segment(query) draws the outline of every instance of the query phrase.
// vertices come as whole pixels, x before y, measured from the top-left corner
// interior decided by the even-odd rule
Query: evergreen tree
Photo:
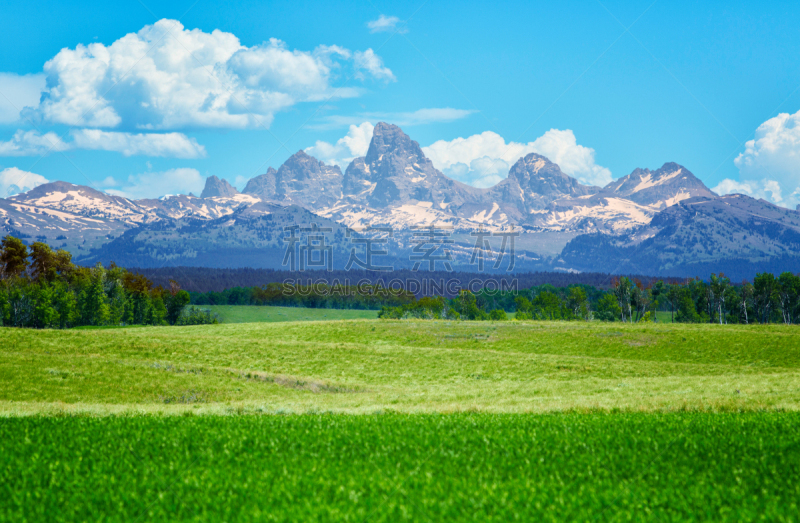
[[[687,289],[684,289],[681,296],[678,301],[678,308],[675,321],[679,323],[698,323],[704,320],[697,311],[695,302],[692,298],[691,290]]]
[[[21,276],[27,270],[28,264],[28,250],[26,245],[19,239],[9,235],[3,238],[1,243],[2,249],[0,252],[0,267],[2,270],[2,277],[9,278]]]
[[[622,317],[621,308],[615,296],[611,293],[607,293],[600,299],[595,307],[594,317],[599,320],[604,321],[617,321]]]
[[[179,288],[177,283],[171,281],[170,293],[166,300],[167,316],[167,320],[169,323],[174,325],[177,321],[184,307],[188,305],[190,301],[190,296],[188,292]]]
[[[9,310],[10,306],[9,304],[8,293],[4,287],[0,287],[0,326],[5,325],[10,325],[9,316]]]
[[[80,318],[80,316],[77,305],[77,300],[75,295],[64,281],[57,281],[53,283],[53,296],[52,298],[53,306],[58,315],[58,327],[63,329],[76,325]]]
[[[30,268],[33,277],[37,280],[43,280],[52,281],[57,276],[56,271],[56,255],[47,244],[40,242],[34,242],[30,248],[30,257],[31,259]]]
[[[37,328],[49,328],[54,326],[58,326],[59,315],[57,310],[53,306],[53,288],[45,281],[33,283],[30,287],[31,293],[32,311],[31,326]]]
[[[83,324],[96,326],[105,325],[109,322],[110,315],[103,284],[103,274],[102,267],[96,267],[93,272],[86,289],[84,289],[81,295],[81,313]]]
[[[561,312],[561,302],[559,298],[555,293],[546,290],[539,293],[532,302],[533,307],[540,317],[551,320],[559,319],[562,317]]]
[[[581,287],[571,287],[569,293],[567,300],[567,306],[572,316],[577,319],[590,320],[591,318],[591,314],[589,310],[589,304],[586,293]]]

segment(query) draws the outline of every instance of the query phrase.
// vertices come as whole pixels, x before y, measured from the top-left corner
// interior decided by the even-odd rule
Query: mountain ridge
[[[247,263],[256,263],[258,248],[272,256],[284,246],[275,235],[284,233],[259,223],[258,219],[289,224],[287,216],[328,224],[338,237],[338,248],[344,257],[344,229],[391,226],[397,235],[391,244],[395,256],[408,250],[415,228],[434,225],[453,228],[459,260],[468,257],[472,232],[483,228],[490,233],[517,229],[522,268],[562,267],[566,270],[588,270],[619,265],[618,252],[640,253],[654,269],[669,271],[679,265],[705,263],[715,258],[692,255],[698,243],[668,231],[699,231],[698,227],[735,230],[738,239],[727,243],[715,236],[718,251],[731,259],[763,260],[793,256],[796,211],[777,211],[742,195],[738,201],[716,195],[685,167],[669,161],[656,170],[638,169],[602,187],[583,185],[544,156],[531,152],[513,163],[507,178],[490,188],[475,188],[451,179],[436,168],[417,143],[395,125],[378,122],[365,156],[353,159],[343,173],[337,165],[328,165],[300,150],[279,166],[249,180],[241,193],[226,181],[210,175],[201,196],[179,195],[155,199],[132,200],[64,182],[52,182],[0,201],[0,227],[25,237],[59,243],[88,263],[113,255],[140,263],[210,263],[215,255],[236,262],[231,253],[240,252]],[[776,230],[785,231],[777,237],[764,236],[752,250],[739,245],[747,227],[757,227],[758,215],[766,213]],[[670,240],[680,244],[672,262],[662,262]],[[699,202],[715,202],[692,217],[687,209],[701,209]],[[654,244],[661,253],[637,246]],[[718,218],[709,219],[706,209],[711,207]]]

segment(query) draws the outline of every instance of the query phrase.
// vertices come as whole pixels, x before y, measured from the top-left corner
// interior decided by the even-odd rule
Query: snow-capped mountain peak
[[[713,198],[718,196],[712,192],[686,168],[674,162],[664,163],[661,168],[655,171],[637,168],[630,174],[612,182],[602,189],[602,194],[626,198],[642,205],[646,205],[658,210],[663,209],[684,200],[695,197],[708,197]]]

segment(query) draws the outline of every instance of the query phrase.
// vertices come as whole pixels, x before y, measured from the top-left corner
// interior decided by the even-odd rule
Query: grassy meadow
[[[250,323],[184,327],[147,327],[64,331],[0,329],[0,414],[162,412],[224,413],[228,412],[297,413],[315,412],[368,413],[382,411],[442,413],[469,411],[500,413],[606,410],[639,411],[699,410],[720,411],[797,410],[800,403],[800,338],[794,325],[740,326],[658,324],[636,325],[572,322],[459,322],[354,320],[349,321]]]
[[[644,324],[628,325],[593,322],[480,322],[356,320],[274,321],[181,327],[52,330],[0,329],[0,521],[163,521],[186,520],[265,521],[483,521],[648,520],[797,521],[800,478],[800,340],[796,326]]]
[[[222,323],[248,323],[271,322],[314,321],[368,319],[377,319],[378,310],[340,309],[318,309],[295,307],[256,306],[236,305],[203,305],[197,307],[204,310],[209,310],[218,315]]]

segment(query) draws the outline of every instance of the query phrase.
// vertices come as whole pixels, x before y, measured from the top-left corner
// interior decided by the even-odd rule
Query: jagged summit
[[[384,155],[389,155],[400,158],[412,159],[418,161],[427,159],[418,143],[414,141],[397,126],[383,122],[378,122],[373,129],[373,136],[371,141],[365,158],[365,162],[370,164],[381,160]]]
[[[599,187],[585,186],[562,171],[559,166],[544,156],[534,153],[530,153],[516,162],[510,170],[508,178],[516,181],[522,189],[524,197],[530,209],[543,208],[552,201],[562,198],[573,198],[593,194],[599,191]]]
[[[260,198],[266,201],[299,205],[308,209],[316,209],[333,203],[341,196],[342,174],[338,166],[329,166],[304,152],[300,150],[289,158],[276,170],[271,168],[264,174],[250,180],[247,184],[243,192]]]
[[[708,189],[705,184],[686,168],[674,162],[668,162],[656,171],[638,168],[630,174],[612,182],[602,189],[603,194],[612,194],[618,197],[623,197],[642,205],[653,206],[660,209],[665,208],[687,199],[695,197],[714,198],[718,196]]]
[[[211,176],[206,179],[206,183],[200,197],[202,198],[221,197],[232,197],[239,193],[227,180],[221,179],[216,176]]]
[[[133,256],[147,251],[157,265],[163,263],[160,252],[176,253],[181,263],[218,263],[220,254],[241,248],[246,236],[253,251],[236,263],[276,263],[259,248],[284,249],[279,237],[285,225],[327,220],[345,227],[390,226],[405,249],[415,228],[435,224],[454,228],[462,254],[472,249],[472,238],[462,233],[483,227],[495,232],[512,229],[524,231],[525,263],[542,264],[550,257],[558,266],[581,270],[605,270],[601,258],[617,261],[613,251],[620,245],[639,257],[639,243],[651,241],[658,245],[651,249],[654,270],[673,270],[656,259],[677,267],[706,260],[692,254],[694,247],[713,240],[723,256],[771,259],[795,253],[800,242],[799,212],[778,209],[745,196],[718,197],[686,168],[670,161],[657,170],[639,169],[601,188],[583,185],[542,154],[528,154],[514,162],[506,179],[487,189],[471,187],[445,176],[426,156],[422,148],[396,125],[377,123],[365,155],[352,161],[343,174],[338,166],[327,165],[301,150],[290,156],[282,165],[250,180],[241,195],[225,180],[209,176],[201,198],[178,194],[158,199],[133,200],[65,182],[53,182],[0,201],[0,230],[65,246],[77,257],[104,245],[127,230],[140,235],[143,245],[114,241],[114,248]],[[197,233],[192,247],[179,247],[177,230]],[[568,250],[563,249],[571,239],[577,239]],[[761,216],[773,216],[768,224]],[[750,241],[751,233],[761,239]]]
[[[352,201],[359,201],[371,207],[380,209],[389,206],[406,204],[413,201],[424,202],[434,208],[441,209],[460,205],[475,198],[482,190],[470,187],[449,178],[436,169],[431,161],[426,157],[418,143],[414,141],[397,126],[380,121],[374,129],[372,138],[366,156],[354,159],[345,172],[343,184],[344,197]]]
[[[250,194],[255,196],[259,196],[267,194],[274,194],[275,190],[275,177],[276,171],[273,167],[269,167],[266,173],[250,179],[246,185],[242,192],[245,194]]]

